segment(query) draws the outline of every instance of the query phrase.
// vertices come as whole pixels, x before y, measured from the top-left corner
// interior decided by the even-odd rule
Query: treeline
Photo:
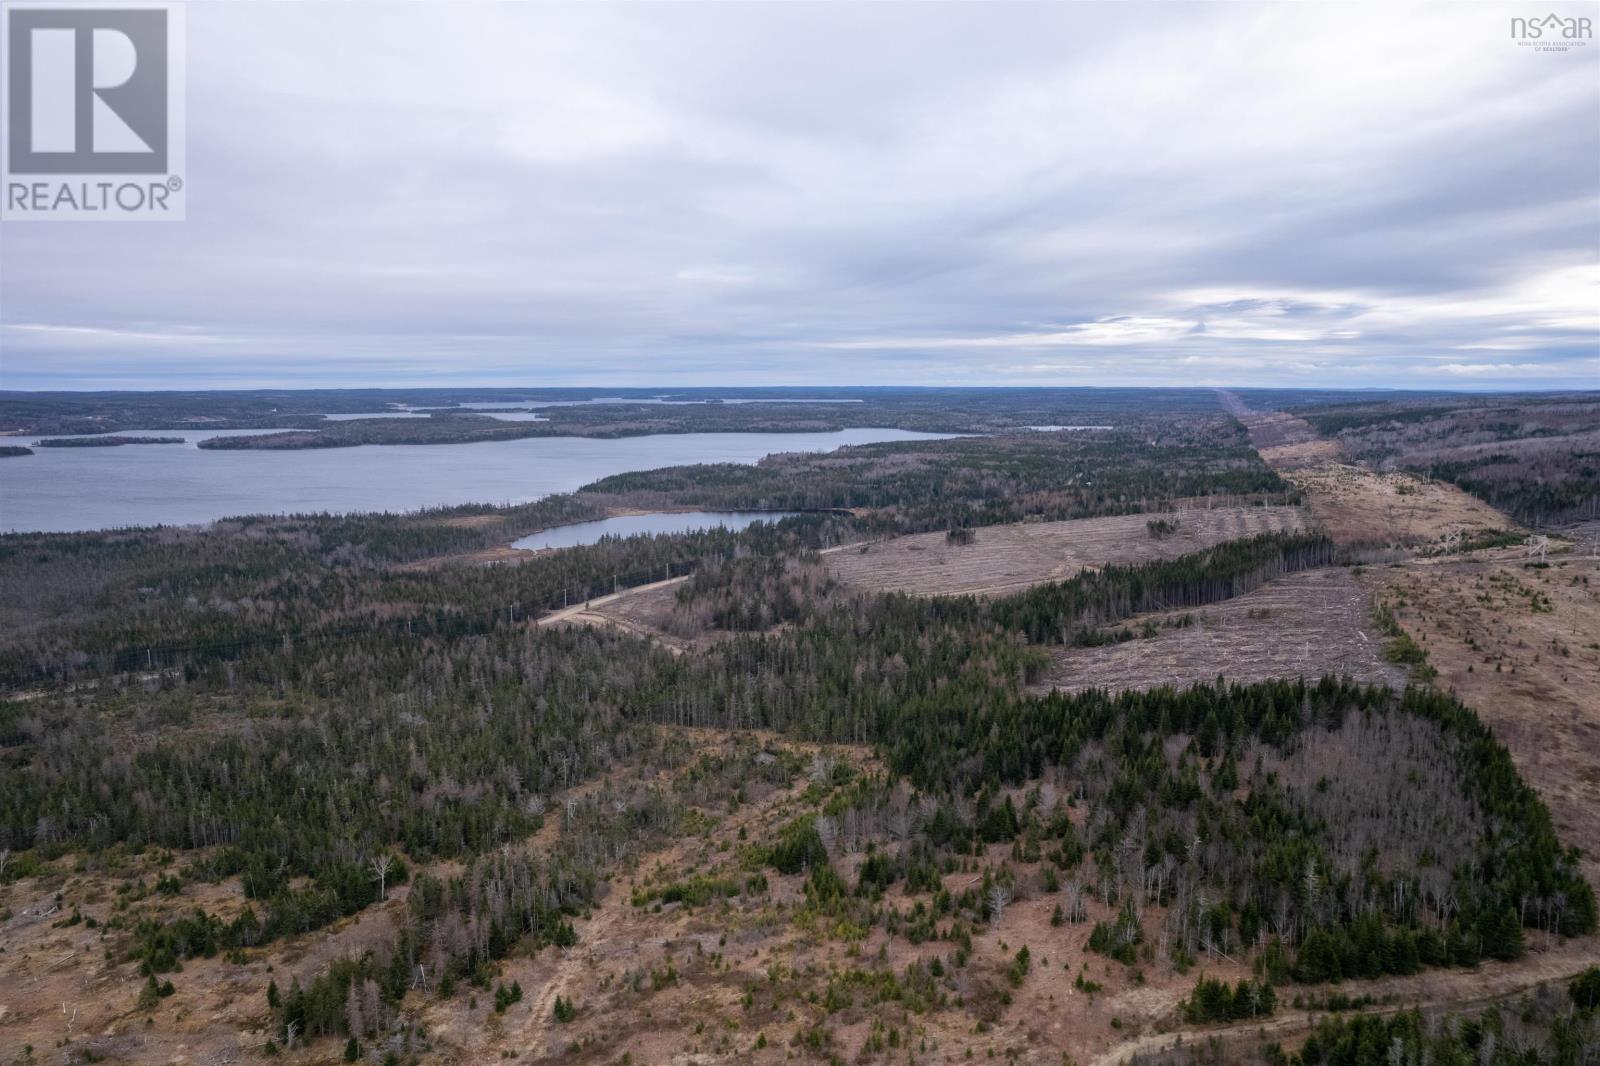
[[[1014,422],[977,417],[958,408],[921,408],[879,403],[815,404],[753,402],[737,404],[630,404],[626,402],[544,408],[538,420],[508,420],[474,410],[434,410],[425,418],[383,418],[325,421],[310,429],[293,429],[275,433],[215,436],[198,443],[205,450],[295,450],[377,445],[391,446],[457,444],[556,437],[617,438],[650,435],[698,433],[820,433],[855,428],[890,428],[937,433],[987,433],[1013,428]]]
[[[1391,404],[1360,404],[1343,408],[1337,407],[1309,408],[1298,413],[1310,423],[1324,436],[1334,436],[1353,430],[1416,424],[1447,417],[1459,411],[1462,406],[1457,403],[1407,406]]]
[[[1569,524],[1600,518],[1600,450],[1566,449],[1526,455],[1494,453],[1469,459],[1430,463],[1426,468],[1427,475],[1453,483],[1532,526]]]
[[[205,563],[185,569],[174,561],[140,579],[154,583],[118,589],[121,613],[103,609],[67,626],[42,626],[16,635],[0,649],[0,682],[195,667],[214,660],[235,660],[292,645],[320,645],[338,641],[379,639],[383,632],[409,639],[453,639],[526,622],[542,614],[625,588],[690,573],[707,562],[758,553],[769,556],[826,546],[851,533],[849,521],[826,515],[801,515],[736,531],[718,527],[682,534],[606,538],[596,544],[569,548],[516,565],[374,570],[370,568],[306,570],[307,558],[275,540],[252,548],[253,561],[236,566]],[[65,568],[76,553],[43,560]],[[209,556],[203,541],[194,554]]]
[[[153,976],[181,969],[181,960],[232,952],[315,930],[358,912],[380,899],[384,887],[404,883],[409,873],[404,861],[388,857],[381,880],[367,863],[344,862],[320,867],[311,883],[296,888],[287,884],[287,864],[258,853],[247,855],[236,848],[228,848],[221,862],[192,868],[185,873],[190,880],[210,880],[240,872],[245,896],[253,901],[228,922],[197,907],[194,912],[164,923],[145,918],[134,929],[134,951],[141,973]],[[181,882],[170,874],[161,884],[173,892],[181,890]],[[264,917],[257,917],[256,906],[264,906]]]
[[[1591,393],[1562,396],[1507,396],[1458,399],[1450,403],[1421,405],[1367,404],[1345,409],[1307,410],[1304,416],[1324,433],[1337,436],[1345,453],[1382,468],[1400,468],[1455,484],[1528,525],[1563,525],[1600,517],[1600,453],[1592,445],[1593,434],[1600,429],[1600,401]]]
[[[1276,995],[1270,983],[1242,979],[1230,988],[1225,982],[1202,976],[1189,996],[1180,1005],[1179,1012],[1186,1022],[1197,1024],[1246,1020],[1272,1014],[1276,1005]]]
[[[185,438],[175,437],[104,435],[100,436],[55,438],[36,441],[35,447],[58,448],[109,447],[128,445],[163,444],[186,444]]]
[[[1009,437],[857,446],[832,453],[771,456],[754,466],[728,464],[673,468],[618,475],[604,479],[585,489],[625,497],[643,508],[667,504],[731,510],[865,510],[861,528],[872,533],[923,532],[1018,521],[1028,517],[1051,520],[1159,510],[1180,498],[1252,499],[1261,502],[1294,502],[1296,492],[1259,459],[1237,421],[1212,419],[1203,423],[1168,423],[1144,431],[1087,435],[1032,433]]]
[[[628,388],[511,388],[326,389],[153,392],[0,392],[0,426],[37,433],[99,433],[134,428],[264,428],[320,425],[324,414],[377,413],[397,407],[471,413],[459,404],[492,404],[508,409],[545,403],[585,405],[578,414],[593,417],[594,401],[607,401],[602,407],[661,409],[661,399],[735,410],[751,403],[798,408],[802,413],[846,406],[870,411],[875,426],[896,424],[883,418],[961,417],[998,425],[1122,423],[1214,413],[1218,407],[1215,393],[1207,389],[807,387],[806,388],[690,388],[671,390]]]
[[[1542,986],[1523,1001],[1465,1016],[1436,1011],[1411,1010],[1389,1015],[1363,1014],[1321,1020],[1297,1054],[1281,1056],[1284,1066],[1389,1066],[1398,1061],[1458,1066],[1586,1066],[1600,1051],[1600,1022],[1593,1005],[1583,1006],[1581,985],[1600,979],[1600,970],[1592,968],[1563,987]]]
[[[1195,607],[1242,595],[1283,574],[1330,564],[1335,556],[1332,541],[1324,535],[1270,533],[1228,542],[1174,559],[1139,564],[1111,565],[1064,581],[1041,585],[995,603],[991,611],[1000,624],[1020,631],[1039,643],[1069,643],[1095,628],[1139,613]]]
[[[1440,1007],[1385,1012],[1341,1013],[1321,1018],[1298,1051],[1287,1051],[1276,1042],[1254,1048],[1204,1039],[1180,1042],[1166,1051],[1138,1053],[1130,1061],[1138,1066],[1197,1066],[1224,1061],[1245,1066],[1391,1066],[1414,1063],[1441,1066],[1587,1066],[1600,1048],[1600,1016],[1582,1000],[1582,985],[1600,982],[1600,970],[1593,967],[1571,981],[1551,981],[1493,1007],[1463,1011]]]

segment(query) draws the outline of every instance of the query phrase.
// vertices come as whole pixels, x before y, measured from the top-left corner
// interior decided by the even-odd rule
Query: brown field
[[[491,513],[487,514],[460,516],[447,519],[440,523],[445,526],[459,528],[483,528],[505,522],[505,516]]]
[[[1427,653],[1440,687],[1452,690],[1478,714],[1510,750],[1522,775],[1537,789],[1550,808],[1560,837],[1583,848],[1586,874],[1600,888],[1600,719],[1600,561],[1574,554],[1552,555],[1546,570],[1500,554],[1502,558],[1424,561],[1367,572],[1408,633]]]
[[[1307,506],[1318,525],[1340,544],[1418,545],[1432,543],[1458,529],[1469,535],[1474,531],[1516,529],[1518,525],[1500,511],[1451,484],[1404,473],[1379,473],[1362,467],[1344,464],[1326,464],[1283,471],[1285,477],[1305,493]]]
[[[264,990],[271,979],[286,989],[294,975],[309,979],[338,957],[356,954],[392,936],[396,922],[404,913],[405,886],[396,886],[386,903],[313,934],[250,953],[241,965],[220,958],[185,960],[181,972],[169,975],[177,992],[148,1014],[136,1006],[144,979],[124,956],[127,932],[106,929],[107,919],[172,918],[199,907],[228,919],[241,912],[246,902],[238,881],[185,886],[177,897],[154,895],[148,888],[164,873],[175,871],[180,863],[162,864],[160,852],[152,851],[115,871],[100,870],[19,880],[0,889],[0,1062],[112,1062],[221,1064],[256,1061],[267,1037]],[[76,912],[95,920],[99,929],[85,923],[59,924]],[[311,1061],[329,1061],[330,1047]],[[24,1049],[32,1046],[36,1058],[24,1058]]]
[[[1315,524],[1340,544],[1413,546],[1432,543],[1457,530],[1469,534],[1476,530],[1517,528],[1516,523],[1502,512],[1453,485],[1405,473],[1379,473],[1373,469],[1344,462],[1344,449],[1337,439],[1321,437],[1315,427],[1302,418],[1283,412],[1254,412],[1231,394],[1222,394],[1223,405],[1242,422],[1261,458],[1302,491]]]
[[[397,568],[402,571],[424,571],[448,565],[485,565],[523,562],[536,557],[538,552],[512,547],[509,543],[475,550],[419,560],[401,565]]]
[[[1429,472],[1445,464],[1475,492],[1527,525],[1556,528],[1600,517],[1600,484],[1592,458],[1600,444],[1600,404],[1593,393],[1530,397],[1458,397],[1450,402],[1413,404],[1408,417],[1404,406],[1376,403],[1344,409],[1330,420],[1308,411],[1308,418],[1329,429],[1337,427],[1337,439],[1346,456],[1381,470],[1396,469]]]
[[[1337,441],[1320,437],[1314,427],[1303,419],[1283,412],[1241,414],[1240,420],[1244,424],[1257,451],[1270,466],[1281,472],[1338,461],[1343,453]]]
[[[952,545],[944,532],[910,535],[828,555],[828,567],[840,582],[871,591],[902,591],[925,595],[944,594],[1000,595],[1044,582],[1068,578],[1084,568],[1117,563],[1135,563],[1179,556],[1225,541],[1261,533],[1304,529],[1305,512],[1295,507],[1234,507],[1036,523],[1022,523],[976,528],[972,544]],[[1145,524],[1157,518],[1178,522],[1177,532],[1162,538],[1152,537]]]
[[[1143,689],[1164,685],[1179,687],[1222,677],[1241,683],[1296,676],[1347,675],[1364,683],[1404,685],[1406,671],[1384,660],[1385,637],[1372,628],[1370,595],[1345,568],[1328,568],[1283,576],[1241,597],[1188,612],[1193,624],[1179,627],[1169,624],[1183,615],[1155,614],[1131,620],[1124,626],[1138,633],[1147,621],[1155,627],[1154,635],[1103,647],[1055,649],[1049,675],[1038,689],[1076,691],[1088,688]]]

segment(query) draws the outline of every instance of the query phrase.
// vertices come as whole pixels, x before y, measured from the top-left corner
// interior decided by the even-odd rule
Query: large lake
[[[0,460],[0,531],[75,531],[126,526],[201,523],[235,515],[316,512],[404,511],[466,503],[520,503],[576,488],[608,475],[667,466],[715,462],[752,463],[775,452],[824,451],[846,445],[888,441],[938,439],[941,435],[890,429],[861,428],[818,433],[714,433],[659,435],[612,439],[554,437],[467,444],[380,446],[280,451],[200,450],[195,440],[250,431],[126,430],[123,435],[182,436],[186,444],[36,449],[34,455]],[[36,438],[11,438],[4,443],[29,444]]]

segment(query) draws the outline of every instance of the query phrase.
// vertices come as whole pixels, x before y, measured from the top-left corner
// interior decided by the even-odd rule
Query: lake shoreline
[[[841,447],[940,440],[956,436],[885,428],[865,428],[830,432],[672,434],[615,438],[527,437],[502,441],[392,448],[382,446],[294,451],[293,455],[246,449],[200,451],[197,445],[217,431],[183,431],[188,445],[169,448],[72,447],[39,449],[24,463],[7,463],[0,470],[0,533],[79,533],[163,527],[201,527],[228,520],[317,515],[405,514],[477,505],[488,507],[515,506],[574,491],[607,478],[667,467],[708,465],[753,466],[772,454],[833,452]]]

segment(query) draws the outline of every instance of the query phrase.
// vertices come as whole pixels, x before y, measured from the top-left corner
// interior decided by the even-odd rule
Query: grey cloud
[[[418,383],[1023,383],[1593,386],[1600,369],[1600,42],[1568,55],[1531,55],[1506,39],[1507,7],[1477,4],[1406,10],[1298,5],[522,5],[233,3],[189,5],[189,221],[174,226],[6,225],[0,236],[0,387]]]

